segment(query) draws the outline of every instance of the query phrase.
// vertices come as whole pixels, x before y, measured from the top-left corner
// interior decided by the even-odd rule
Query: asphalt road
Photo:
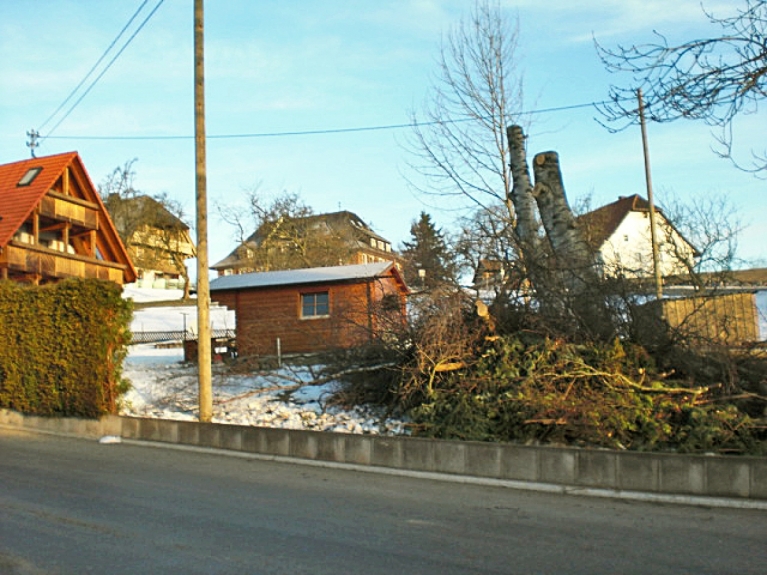
[[[522,492],[500,487],[474,486],[125,444],[114,445],[0,429],[0,573],[5,574],[308,574],[582,574],[767,574],[767,511],[693,507]]]

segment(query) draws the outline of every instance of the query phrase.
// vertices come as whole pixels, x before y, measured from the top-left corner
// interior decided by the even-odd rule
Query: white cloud
[[[542,3],[537,0],[508,0],[505,4],[508,8],[518,10],[522,16],[523,31],[529,27],[548,29],[551,34],[549,39],[562,39],[570,43],[591,43],[594,36],[602,40],[620,38],[629,36],[637,39],[648,38],[653,30],[671,35],[707,25],[708,21],[698,0],[679,0],[672,2],[665,0],[585,0],[578,2],[567,0],[552,0]],[[732,13],[733,9],[731,2],[724,0],[703,1],[703,9],[719,14]]]

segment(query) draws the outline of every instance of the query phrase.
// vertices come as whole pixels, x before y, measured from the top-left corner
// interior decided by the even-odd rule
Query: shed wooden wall
[[[694,297],[664,300],[664,313],[670,328],[678,330],[688,337],[706,342],[715,342],[733,345],[755,342],[759,340],[758,318],[754,293],[736,293],[712,296]]]
[[[396,313],[401,318],[404,311],[404,296],[391,278],[381,278],[361,282],[330,284],[309,284],[298,286],[285,286],[219,291],[212,292],[212,298],[219,303],[235,311],[237,326],[237,349],[241,356],[276,355],[279,338],[281,353],[310,353],[350,347],[368,342],[381,327],[378,309],[385,295],[394,293],[400,306]],[[330,312],[329,317],[301,318],[301,294],[325,291],[329,293]]]
[[[662,325],[663,321],[673,333],[691,342],[701,344],[746,345],[759,341],[760,335],[758,320],[758,313],[754,293],[732,293],[728,294],[707,295],[662,300],[661,305],[654,301],[644,307],[647,313],[639,316],[641,333],[646,337],[650,338],[664,331]]]

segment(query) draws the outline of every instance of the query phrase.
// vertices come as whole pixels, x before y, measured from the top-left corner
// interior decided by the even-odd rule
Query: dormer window
[[[35,167],[29,169],[19,181],[17,184],[17,187],[22,187],[31,185],[31,184],[43,169],[42,167]]]

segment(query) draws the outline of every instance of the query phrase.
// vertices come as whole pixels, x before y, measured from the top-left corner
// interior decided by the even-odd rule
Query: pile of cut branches
[[[644,348],[615,341],[612,345],[596,344],[573,344],[528,333],[489,338],[473,362],[463,362],[457,369],[441,371],[423,370],[417,378],[418,364],[411,367],[400,389],[399,400],[407,406],[415,424],[414,433],[432,437],[493,441],[515,441],[592,446],[639,450],[672,450],[684,452],[728,452],[758,454],[767,452],[764,426],[730,403],[718,401],[714,387],[696,385],[660,372]]]

